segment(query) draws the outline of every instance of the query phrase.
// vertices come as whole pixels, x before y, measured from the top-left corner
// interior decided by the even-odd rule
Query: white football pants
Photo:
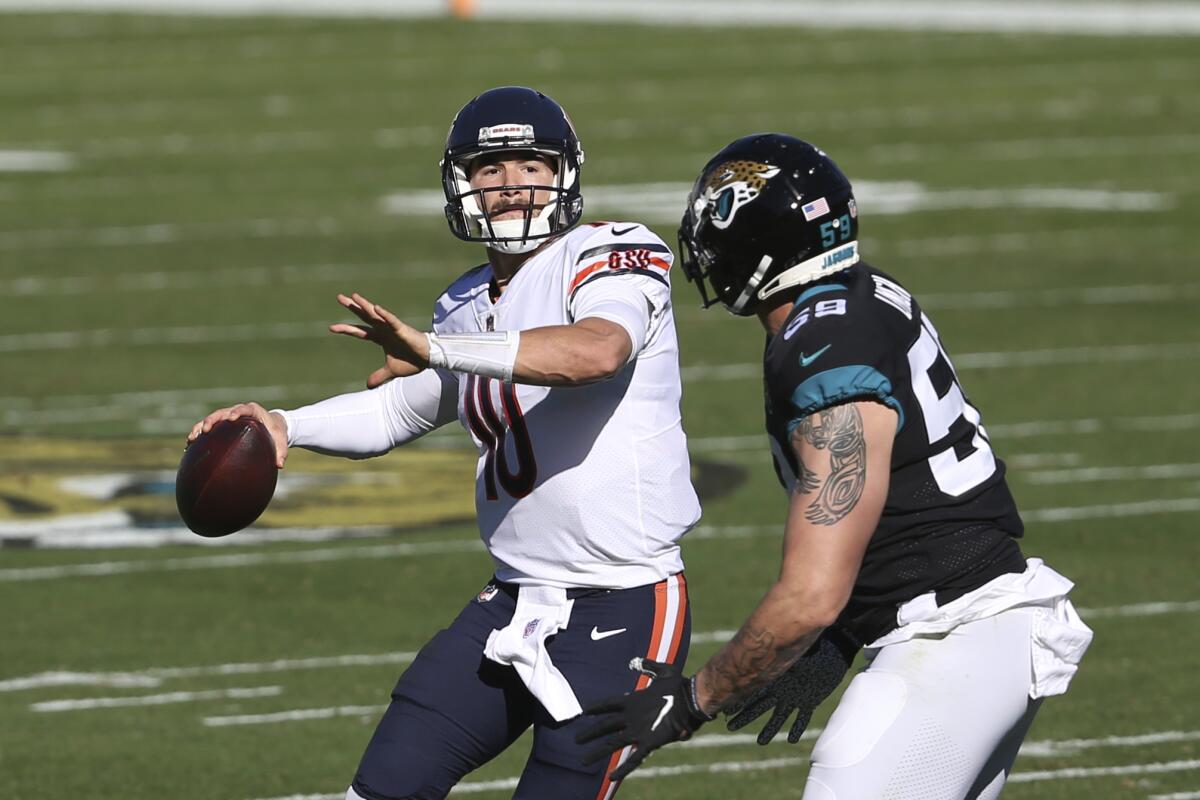
[[[867,651],[869,666],[852,681],[814,748],[804,800],[992,800],[998,796],[1041,700],[1030,700],[1032,610],[1017,607],[984,619],[959,625],[948,633],[906,641]]]

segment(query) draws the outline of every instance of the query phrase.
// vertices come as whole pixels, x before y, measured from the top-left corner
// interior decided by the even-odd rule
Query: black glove
[[[801,658],[781,676],[749,698],[740,708],[732,710],[726,727],[732,732],[741,729],[770,709],[774,709],[774,713],[757,737],[758,745],[767,745],[795,710],[799,712],[788,734],[788,743],[798,743],[816,707],[837,688],[857,653],[859,645],[844,634],[834,629],[827,629]]]
[[[628,759],[608,776],[614,781],[622,780],[642,763],[651,752],[671,742],[688,739],[702,724],[715,718],[701,711],[695,701],[692,679],[683,677],[673,665],[635,657],[630,663],[630,668],[652,677],[652,682],[645,689],[600,701],[584,710],[584,715],[603,718],[577,736],[576,743],[583,744],[603,738],[603,745],[585,754],[584,763],[589,764],[604,758],[628,745],[636,745]]]

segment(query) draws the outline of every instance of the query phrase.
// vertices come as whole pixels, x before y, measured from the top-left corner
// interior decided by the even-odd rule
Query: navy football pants
[[[486,601],[487,591],[468,603],[452,624],[427,643],[393,689],[392,700],[365,751],[353,784],[354,792],[366,800],[434,800],[442,797],[466,774],[495,757],[533,725],[533,747],[513,797],[541,800],[609,800],[618,788],[605,777],[626,753],[616,754],[610,760],[585,766],[581,756],[595,745],[579,746],[573,739],[590,722],[584,717],[557,723],[523,685],[513,668],[489,661],[482,654],[489,633],[508,624],[515,610],[517,586],[492,581],[499,590]],[[646,686],[648,679],[628,669],[631,658],[640,656],[684,666],[690,634],[690,611],[682,572],[659,583],[622,590],[569,590],[574,605],[568,627],[546,642],[552,661],[570,683],[581,705]]]

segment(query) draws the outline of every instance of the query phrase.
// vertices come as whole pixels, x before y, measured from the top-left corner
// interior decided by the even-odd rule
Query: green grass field
[[[0,797],[232,800],[341,795],[405,659],[484,585],[490,571],[471,522],[473,460],[458,429],[377,461],[351,464],[298,452],[284,475],[292,481],[257,528],[202,549],[200,539],[140,548],[174,519],[169,485],[189,423],[211,408],[245,399],[293,406],[359,385],[378,360],[372,349],[323,332],[339,316],[334,293],[359,289],[423,324],[435,295],[482,252],[452,238],[438,213],[389,214],[382,198],[438,190],[442,135],[458,106],[483,89],[506,83],[537,85],[570,109],[587,151],[583,187],[603,187],[591,214],[620,218],[622,186],[688,183],[711,153],[743,133],[776,128],[821,144],[860,186],[865,255],[923,298],[1002,457],[1028,522],[1024,548],[1074,579],[1097,638],[1069,694],[1045,703],[1005,798],[1200,798],[1198,593],[1200,284],[1194,273],[1200,240],[1200,63],[1195,40],[650,27],[443,21],[244,20],[0,14],[0,150],[63,152],[64,170],[0,173]],[[700,313],[693,289],[675,276],[685,380],[684,417],[705,489],[705,528],[684,545],[697,635],[691,664],[702,663],[775,577],[784,507],[761,435],[760,330],[716,310]],[[811,742],[760,748],[713,725],[693,745],[661,751],[649,766],[694,768],[639,775],[622,798],[800,797]],[[484,798],[507,797],[526,750],[518,744],[460,788]],[[111,514],[139,523],[122,547],[81,546]],[[264,530],[345,527],[343,539],[267,541]],[[673,245],[678,207],[626,213],[647,220]],[[162,703],[69,708],[55,701],[166,695]],[[82,531],[77,542],[55,539],[53,522]]]

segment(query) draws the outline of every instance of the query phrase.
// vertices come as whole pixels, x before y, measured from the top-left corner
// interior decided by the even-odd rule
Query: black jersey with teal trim
[[[1025,563],[1015,539],[1023,534],[1023,525],[1005,479],[1005,464],[993,454],[978,411],[967,400],[932,324],[911,295],[894,279],[862,262],[817,283],[801,294],[778,334],[768,340],[764,360],[766,420],[778,476],[787,489],[793,489],[798,468],[789,437],[801,418],[842,402],[867,399],[880,402],[897,411],[897,429],[892,451],[889,489],[879,526],[870,540],[852,595],[840,622],[866,644],[894,627],[896,606],[914,597],[934,590],[941,605],[1003,573],[1024,571]]]

